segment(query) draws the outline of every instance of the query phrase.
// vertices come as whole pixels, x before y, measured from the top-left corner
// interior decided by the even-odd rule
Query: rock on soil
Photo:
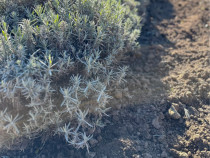
[[[172,105],[169,109],[168,112],[169,116],[174,119],[180,119],[181,117],[181,116],[177,111],[176,109],[178,108],[176,108]]]

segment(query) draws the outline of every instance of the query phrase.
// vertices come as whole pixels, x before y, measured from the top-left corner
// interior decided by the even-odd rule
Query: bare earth
[[[209,64],[210,60],[210,50],[209,46],[210,30],[209,12],[210,4],[210,0],[151,0],[147,12],[146,21],[143,27],[141,38],[138,40],[141,44],[141,49],[136,54],[130,53],[124,63],[130,66],[130,71],[127,78],[128,83],[121,88],[113,92],[115,98],[110,104],[117,105],[115,110],[113,109],[109,117],[103,118],[106,125],[103,129],[96,129],[94,138],[90,143],[91,147],[89,155],[84,148],[83,150],[77,150],[66,144],[63,138],[53,137],[49,139],[42,145],[41,140],[37,139],[34,143],[29,145],[24,152],[15,151],[3,151],[0,156],[6,156],[18,158],[35,158],[68,158],[81,158],[85,157],[96,158],[157,158],[161,157],[170,158],[210,158],[210,78],[210,68]]]

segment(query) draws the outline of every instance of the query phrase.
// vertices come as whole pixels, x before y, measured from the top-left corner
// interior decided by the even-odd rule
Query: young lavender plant
[[[5,106],[7,110],[0,112],[0,125],[5,133],[13,136],[11,140],[21,135],[25,135],[29,138],[33,138],[40,134],[41,131],[52,131],[56,134],[63,134],[66,141],[78,148],[86,147],[89,152],[89,146],[88,141],[93,137],[90,131],[97,126],[103,126],[102,120],[102,116],[108,116],[107,111],[111,108],[107,106],[112,97],[110,93],[113,89],[121,84],[126,82],[125,78],[128,67],[122,66],[120,61],[127,51],[138,48],[138,44],[136,41],[140,32],[140,18],[132,0],[132,5],[125,5],[129,4],[127,0],[123,0],[124,4],[119,0],[56,0],[21,0],[17,1],[13,0],[7,1],[0,0],[0,43],[0,95],[3,98],[1,104]],[[19,117],[20,108],[24,109],[24,116]],[[97,118],[95,122],[90,118],[90,114]],[[15,118],[6,111],[16,114]],[[13,102],[13,107],[9,104]]]

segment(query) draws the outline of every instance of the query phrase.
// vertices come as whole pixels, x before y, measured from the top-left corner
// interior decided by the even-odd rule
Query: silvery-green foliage
[[[2,128],[7,131],[7,133],[11,131],[11,130],[16,134],[20,133],[19,132],[19,130],[16,124],[18,120],[19,121],[22,117],[21,116],[20,118],[18,113],[13,119],[13,116],[6,113],[5,115],[4,113],[4,118],[3,118],[6,123],[8,123]]]
[[[107,111],[111,108],[107,106],[112,97],[109,92],[112,88],[125,82],[125,78],[128,67],[125,66],[119,67],[120,63],[118,58],[119,54],[138,47],[137,39],[140,33],[140,18],[135,7],[136,3],[129,5],[124,4],[119,0],[48,0],[37,3],[40,1],[22,0],[16,1],[12,0],[6,1],[0,0],[0,11],[1,15],[0,20],[0,97],[2,96],[4,102],[10,100],[13,104],[13,109],[18,108],[20,103],[26,111],[22,114],[23,118],[16,114],[15,118],[7,113],[8,110],[0,111],[0,126],[2,126],[5,132],[19,137],[23,135],[32,138],[42,131],[54,131],[55,134],[62,134],[68,143],[73,145],[78,148],[89,147],[88,141],[92,138],[91,134],[88,129],[104,125],[101,121],[102,116],[108,116]],[[96,119],[91,120],[89,116],[91,114],[95,115]],[[19,104],[17,102],[16,98],[19,98]],[[72,123],[65,124],[67,121]]]

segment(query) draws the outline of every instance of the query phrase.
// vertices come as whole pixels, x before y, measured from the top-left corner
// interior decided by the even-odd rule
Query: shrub
[[[135,8],[127,5],[123,5],[120,1],[116,0],[49,0],[42,3],[34,2],[29,0],[17,1],[9,8],[10,2],[0,0],[2,4],[0,10],[2,14],[0,26],[0,78],[1,82],[0,89],[1,98],[0,125],[3,129],[4,137],[4,144],[11,143],[11,139],[23,137],[33,138],[43,131],[47,132],[51,131],[55,134],[62,134],[68,143],[73,145],[78,148],[88,147],[88,142],[92,137],[89,129],[93,129],[97,126],[103,126],[101,120],[109,108],[107,104],[112,97],[109,92],[113,87],[118,86],[125,81],[127,66],[120,67],[119,53],[122,54],[139,46],[136,41],[140,32],[140,19]],[[6,109],[3,109],[3,105],[6,105]],[[25,5],[25,2],[32,2]]]

